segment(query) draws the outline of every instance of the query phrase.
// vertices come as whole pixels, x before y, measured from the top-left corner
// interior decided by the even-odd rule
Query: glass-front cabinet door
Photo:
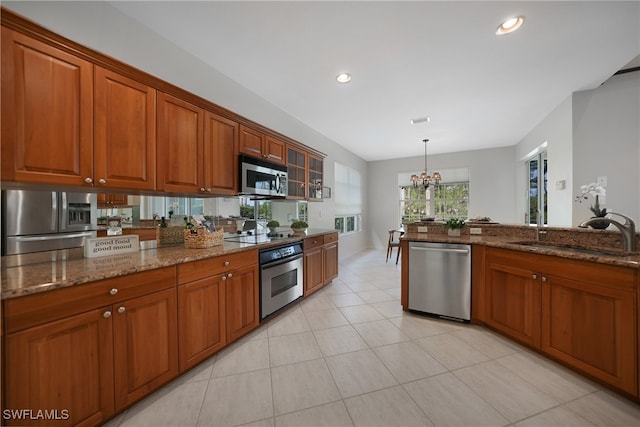
[[[322,200],[323,196],[322,192],[323,188],[323,159],[310,154],[308,157],[309,167],[309,192],[308,196],[309,200]]]
[[[287,156],[288,190],[287,198],[292,199],[306,199],[306,173],[307,153],[303,151],[299,150],[292,146],[287,146]]]

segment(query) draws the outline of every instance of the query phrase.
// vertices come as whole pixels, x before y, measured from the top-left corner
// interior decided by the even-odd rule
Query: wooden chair
[[[400,245],[400,238],[404,233],[403,231],[394,229],[388,231],[389,235],[387,250],[386,261],[387,263],[392,254],[394,246],[397,249],[396,265],[398,262],[401,250]]]

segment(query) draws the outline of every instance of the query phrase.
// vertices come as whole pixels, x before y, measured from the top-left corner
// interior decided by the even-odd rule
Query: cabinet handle
[[[102,185],[106,184],[106,180],[104,179],[99,179],[98,183]]]
[[[232,273],[228,273],[227,277],[230,278],[234,277],[233,276]]]
[[[543,281],[541,282],[546,282],[547,280],[548,279],[544,276],[542,276],[541,280]]]
[[[230,264],[230,262],[229,261],[225,261],[224,264],[224,266],[229,266]]]
[[[537,279],[537,275],[535,274],[533,274],[532,277],[533,280],[536,280]]]
[[[205,188],[203,187],[201,187],[200,190],[201,192],[205,192]]]
[[[109,293],[111,294],[109,295],[116,295],[118,293],[118,289],[116,288],[112,288]]]
[[[226,281],[227,279],[227,277],[223,275],[221,279],[222,281]]]
[[[111,312],[110,311],[106,311],[103,313],[103,317],[105,318],[109,318],[111,316]]]
[[[212,189],[211,188],[207,188],[206,191],[208,192],[212,192]]]
[[[84,179],[85,183],[90,184],[93,182],[92,178],[88,177]]]
[[[123,313],[126,311],[125,307],[122,306],[118,308],[118,313],[122,314]]]

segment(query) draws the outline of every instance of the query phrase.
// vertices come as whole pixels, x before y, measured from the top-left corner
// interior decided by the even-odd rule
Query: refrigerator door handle
[[[94,233],[90,231],[88,232],[69,233],[48,235],[32,236],[19,236],[11,237],[12,240],[25,242],[55,240],[76,238],[83,237],[91,237]]]

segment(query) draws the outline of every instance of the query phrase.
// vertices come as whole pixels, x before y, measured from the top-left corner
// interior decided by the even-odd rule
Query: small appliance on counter
[[[97,227],[97,195],[88,193],[74,193],[50,191],[22,190],[2,190],[2,255],[11,255],[52,250],[64,249],[84,246],[85,238],[95,238]]]

